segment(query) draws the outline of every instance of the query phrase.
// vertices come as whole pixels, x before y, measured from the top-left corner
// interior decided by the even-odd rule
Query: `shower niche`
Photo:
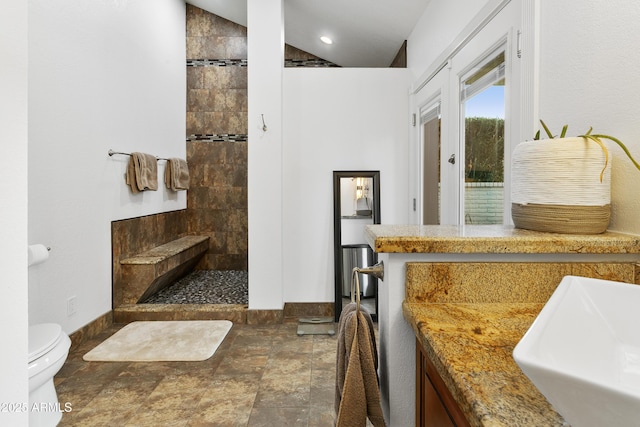
[[[338,321],[343,307],[351,301],[351,275],[354,267],[368,267],[377,263],[377,255],[364,240],[364,225],[380,223],[380,171],[333,171],[334,219],[335,314],[335,320]],[[377,295],[378,281],[374,276],[359,273],[361,303],[371,315],[373,320],[377,321]]]

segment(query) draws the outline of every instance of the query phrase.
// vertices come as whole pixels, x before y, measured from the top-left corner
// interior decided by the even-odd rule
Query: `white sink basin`
[[[526,375],[554,407],[573,427],[594,426],[640,426],[640,286],[617,282],[570,276],[565,276],[530,328],[515,348],[513,354],[514,359]]]

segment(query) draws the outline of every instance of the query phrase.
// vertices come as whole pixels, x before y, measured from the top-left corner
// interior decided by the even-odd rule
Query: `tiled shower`
[[[187,104],[186,109],[186,151],[190,174],[190,187],[187,193],[187,210],[117,221],[112,224],[113,260],[114,283],[120,279],[120,259],[165,243],[185,234],[209,237],[209,248],[197,265],[194,272],[144,302],[159,304],[248,304],[248,287],[247,146],[247,29],[242,26],[187,4],[186,29]],[[336,65],[287,45],[285,51],[285,67],[332,67]]]

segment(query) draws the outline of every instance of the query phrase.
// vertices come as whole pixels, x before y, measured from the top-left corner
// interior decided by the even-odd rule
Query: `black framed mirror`
[[[333,171],[334,218],[334,255],[335,277],[335,321],[338,322],[343,306],[351,302],[351,276],[353,267],[365,267],[374,265],[377,261],[377,254],[366,244],[364,236],[364,226],[368,224],[380,224],[380,171]],[[377,321],[378,297],[378,280],[371,275],[359,274],[360,284],[361,305],[365,307],[374,321]]]

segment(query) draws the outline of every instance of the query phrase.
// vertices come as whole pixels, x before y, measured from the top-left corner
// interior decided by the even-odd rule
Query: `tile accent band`
[[[245,142],[249,139],[247,134],[194,134],[187,136],[186,141],[215,142]]]
[[[189,67],[223,67],[232,66],[247,67],[248,63],[247,59],[188,59],[185,64]],[[306,60],[290,59],[285,59],[284,66],[288,68],[303,67],[321,67],[330,68],[339,66],[329,61],[320,59],[310,59]]]

